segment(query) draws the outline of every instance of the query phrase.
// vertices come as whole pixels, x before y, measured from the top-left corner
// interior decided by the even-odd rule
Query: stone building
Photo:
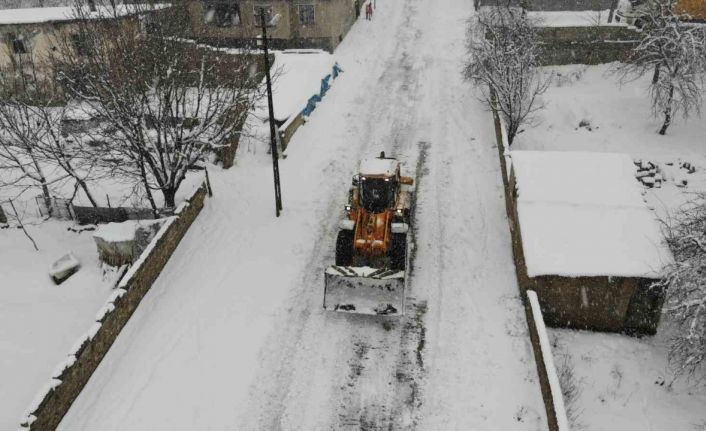
[[[272,39],[272,47],[277,49],[298,48],[318,48],[331,52],[343,39],[357,17],[363,0],[303,0],[295,2],[291,0],[193,0],[190,5],[190,13],[192,17],[192,24],[199,40],[206,43],[236,47],[253,46],[261,35],[260,11],[264,9],[267,21],[279,13],[280,18],[277,24],[268,29],[268,34]]]
[[[61,7],[44,7],[34,8],[4,9],[0,11],[0,68],[5,68],[22,60],[27,64],[31,63],[41,67],[48,65],[48,61],[51,56],[59,55],[66,46],[80,53],[83,46],[79,33],[74,11],[72,7],[63,6]],[[134,22],[137,30],[143,23],[135,17],[135,9],[128,6],[121,6],[115,11],[104,10],[100,7],[94,12],[87,13],[88,19],[125,19]]]
[[[674,260],[666,245],[655,216],[643,201],[635,175],[636,167],[626,154],[526,151],[511,151],[510,188],[513,192],[510,204],[513,246],[519,282],[522,289],[536,291],[547,323],[553,326],[641,334],[655,334],[659,322],[665,291],[654,283],[661,278],[663,269]]]

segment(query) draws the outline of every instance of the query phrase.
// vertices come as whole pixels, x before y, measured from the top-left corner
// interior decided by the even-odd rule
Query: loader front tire
[[[391,269],[398,270],[405,270],[407,246],[406,233],[393,233],[390,244],[390,249],[389,253]]]
[[[354,231],[342,230],[338,234],[336,244],[336,257],[335,261],[337,266],[349,266],[352,264],[353,256],[353,247]]]

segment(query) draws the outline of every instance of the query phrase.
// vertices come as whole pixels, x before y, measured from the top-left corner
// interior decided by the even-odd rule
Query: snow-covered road
[[[264,154],[242,154],[235,169],[212,174],[215,194],[157,281],[59,427],[63,430],[321,430],[325,429],[544,430],[546,421],[514,272],[492,124],[459,72],[463,61],[465,21],[472,12],[471,0],[378,0],[373,22],[358,21],[335,54],[344,72],[303,128],[297,132],[281,165],[285,211],[275,220],[271,168]],[[333,260],[336,229],[358,159],[384,150],[402,159],[405,170],[418,176],[418,196],[407,316],[398,319],[325,313],[322,309],[323,271]]]

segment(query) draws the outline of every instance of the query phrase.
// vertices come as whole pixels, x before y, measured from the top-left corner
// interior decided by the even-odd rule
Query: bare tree
[[[667,271],[666,276],[663,282],[668,292],[664,310],[670,321],[676,325],[676,331],[669,350],[669,360],[678,375],[686,375],[702,381],[706,376],[706,224],[706,195],[700,195],[696,200],[676,214],[667,226],[667,240],[676,261]]]
[[[703,99],[704,72],[706,68],[706,30],[701,26],[696,26],[684,23],[681,17],[674,12],[673,0],[656,0],[655,5],[650,14],[644,18],[643,36],[630,55],[626,63],[618,64],[617,69],[623,82],[634,80],[648,74],[652,74],[652,80],[649,88],[649,92],[654,115],[663,116],[663,123],[658,133],[664,135],[671,124],[674,116],[680,113],[686,118],[693,113],[699,114]]]
[[[34,128],[32,122],[22,121],[22,113],[18,111],[16,105],[17,95],[34,91],[32,75],[37,72],[33,67],[25,68],[25,60],[33,55],[30,51],[21,56],[15,56],[11,58],[10,66],[0,71],[0,185],[7,187],[12,186],[19,190],[18,194],[37,186],[41,189],[44,203],[49,213],[51,213],[51,196],[49,188],[49,180],[41,163],[39,155],[35,150],[34,142],[16,138],[18,134],[24,135],[33,133]]]
[[[139,5],[117,5],[103,4],[97,0],[97,12],[90,12],[84,1],[80,0],[75,10],[79,32],[61,43],[62,48],[56,59],[56,67],[67,93],[81,106],[103,119],[105,124],[103,140],[107,145],[99,149],[102,158],[117,161],[112,168],[132,177],[143,184],[151,204],[155,207],[152,190],[161,192],[166,207],[175,207],[175,195],[191,166],[211,151],[227,144],[238,130],[257,95],[258,82],[249,74],[252,57],[244,54],[236,56],[215,48],[200,47],[188,39],[194,36],[185,0],[172,1],[169,6],[148,0]],[[96,14],[102,14],[104,19],[94,19]]]
[[[91,203],[96,207],[96,203],[89,189],[87,182],[93,172],[92,167],[94,163],[91,159],[84,156],[80,143],[70,142],[62,136],[61,128],[65,110],[65,103],[59,89],[56,85],[50,68],[43,59],[37,58],[31,51],[25,54],[14,54],[8,67],[0,71],[0,82],[4,83],[0,89],[0,154],[5,167],[19,172],[10,176],[15,182],[25,178],[40,185],[47,209],[51,213],[51,198],[48,183],[71,177],[83,191]],[[50,181],[44,171],[51,171],[53,175]]]
[[[539,36],[536,28],[521,9],[509,7],[493,7],[483,11],[469,22],[468,37],[468,49],[469,59],[464,70],[465,77],[478,85],[482,95],[482,99],[490,108],[497,109],[503,117],[507,126],[509,144],[512,143],[521,126],[531,120],[534,113],[543,107],[538,98],[548,87],[551,78],[538,70],[540,53]]]

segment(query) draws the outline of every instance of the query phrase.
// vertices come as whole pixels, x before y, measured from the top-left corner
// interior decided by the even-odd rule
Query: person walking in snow
[[[369,1],[366,6],[366,19],[371,21],[373,12],[372,8],[372,5]]]

